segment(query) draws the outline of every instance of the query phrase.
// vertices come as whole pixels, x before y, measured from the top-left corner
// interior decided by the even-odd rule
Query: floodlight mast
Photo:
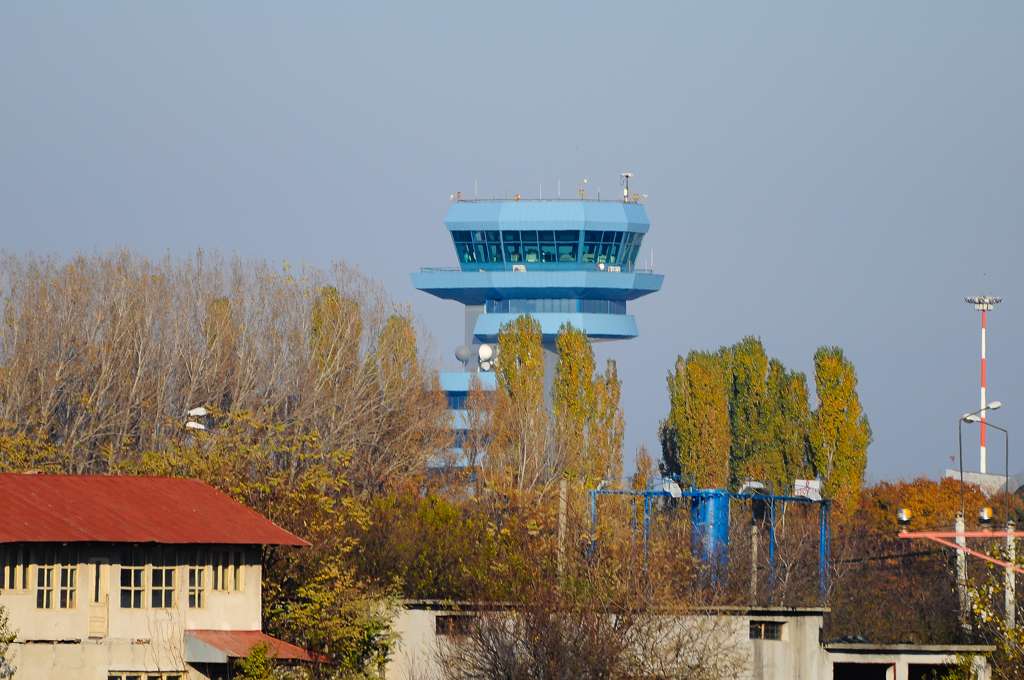
[[[987,313],[1002,301],[1002,297],[983,295],[964,298],[966,303],[973,305],[976,310],[981,312],[981,353],[980,376],[980,462],[979,471],[984,475],[987,471],[986,436],[986,419],[987,359],[986,353],[987,343]]]

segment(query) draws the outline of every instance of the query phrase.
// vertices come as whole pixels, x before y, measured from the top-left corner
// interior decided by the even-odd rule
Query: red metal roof
[[[197,630],[185,630],[186,636],[191,636],[219,650],[229,657],[234,658],[242,658],[248,655],[249,651],[259,643],[263,643],[268,647],[270,656],[277,659],[286,660],[313,661],[312,654],[305,649],[273,637],[260,631],[212,630],[201,629]]]
[[[125,543],[274,545],[304,546],[309,544],[223,493],[198,480],[162,477],[17,474],[0,474],[0,543],[27,542],[102,542]]]

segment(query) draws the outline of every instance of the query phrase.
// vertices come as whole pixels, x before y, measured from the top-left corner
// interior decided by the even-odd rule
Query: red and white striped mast
[[[986,341],[987,313],[993,309],[995,305],[1002,301],[1002,297],[988,296],[965,297],[965,302],[973,305],[976,310],[981,312],[981,354],[980,377],[980,464],[979,472],[987,473],[986,454],[986,416],[987,404],[986,397],[987,375]]]

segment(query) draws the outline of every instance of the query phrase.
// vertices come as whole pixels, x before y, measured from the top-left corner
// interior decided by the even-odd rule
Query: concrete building
[[[635,195],[622,200],[562,199],[532,200],[454,200],[444,220],[454,247],[459,267],[429,267],[412,274],[412,285],[428,294],[465,305],[464,330],[456,355],[464,370],[440,373],[440,385],[447,395],[457,434],[466,428],[465,399],[475,376],[482,390],[493,390],[496,385],[488,352],[496,341],[501,326],[526,313],[536,319],[541,327],[545,360],[546,396],[550,394],[556,356],[554,342],[564,322],[584,331],[592,341],[622,340],[638,336],[637,322],[628,309],[629,302],[660,290],[663,277],[638,263],[642,242],[650,227],[646,211]],[[484,357],[480,353],[481,345],[487,345]]]
[[[255,644],[264,643],[280,661],[310,661],[307,651],[261,632],[261,545],[304,546],[309,544],[202,482],[180,478],[0,474],[0,602],[7,610],[17,638],[9,651],[17,679],[150,680],[219,679],[229,677],[231,660],[246,655]]]
[[[679,626],[704,626],[710,633],[703,637],[735,657],[740,668],[735,680],[916,680],[956,662],[959,654],[971,657],[977,680],[989,680],[990,670],[986,657],[994,647],[977,645],[882,645],[867,643],[822,643],[824,608],[736,607],[725,606],[703,613],[682,612],[666,615],[674,618]],[[386,680],[434,680],[442,677],[438,652],[445,644],[457,644],[470,628],[474,617],[499,610],[480,603],[457,603],[437,601],[408,601],[394,624],[398,640],[397,648],[386,670]]]

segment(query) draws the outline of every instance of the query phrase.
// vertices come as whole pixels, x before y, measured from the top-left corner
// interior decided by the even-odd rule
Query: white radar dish
[[[478,350],[478,354],[480,361],[484,362],[488,361],[493,358],[494,354],[493,348],[488,344],[481,344]]]

